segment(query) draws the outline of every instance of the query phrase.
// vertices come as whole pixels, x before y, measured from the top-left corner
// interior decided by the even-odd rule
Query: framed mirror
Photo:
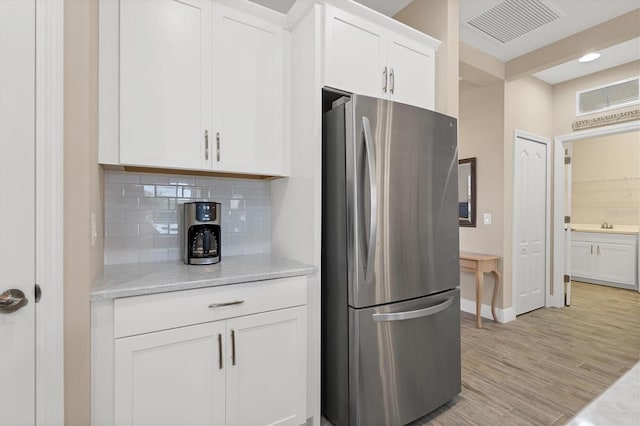
[[[459,226],[472,227],[476,227],[476,157],[465,159],[459,160],[458,175],[459,182],[458,185],[458,200],[459,222]]]

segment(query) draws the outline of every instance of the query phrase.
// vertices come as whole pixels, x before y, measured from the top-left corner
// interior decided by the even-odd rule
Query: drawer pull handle
[[[244,303],[244,300],[238,300],[230,302],[213,303],[207,306],[210,308],[224,307],[225,306],[238,305]]]
[[[235,365],[236,363],[236,356],[235,337],[235,331],[233,330],[231,331],[232,349],[232,365]]]
[[[219,360],[219,369],[223,369],[223,365],[222,348],[222,335],[220,334],[218,334],[218,338]]]

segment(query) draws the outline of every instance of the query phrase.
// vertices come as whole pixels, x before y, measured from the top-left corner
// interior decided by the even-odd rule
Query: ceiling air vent
[[[640,85],[640,79],[637,77],[595,88],[577,92],[576,95],[576,115],[578,116],[611,110],[612,109],[619,108],[639,103],[640,99],[639,91]]]
[[[563,14],[548,2],[540,0],[506,0],[467,21],[467,24],[498,41],[505,44],[525,34],[535,30],[560,18]]]

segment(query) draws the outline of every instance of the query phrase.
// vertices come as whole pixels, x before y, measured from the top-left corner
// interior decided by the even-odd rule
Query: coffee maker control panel
[[[202,222],[216,221],[217,216],[216,207],[216,203],[196,203],[196,220]]]

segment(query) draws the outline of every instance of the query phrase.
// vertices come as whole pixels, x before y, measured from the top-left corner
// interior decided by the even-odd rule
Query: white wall
[[[573,142],[572,165],[572,222],[583,224],[598,224],[604,221],[616,225],[640,225],[640,132],[623,134],[583,140]]]

